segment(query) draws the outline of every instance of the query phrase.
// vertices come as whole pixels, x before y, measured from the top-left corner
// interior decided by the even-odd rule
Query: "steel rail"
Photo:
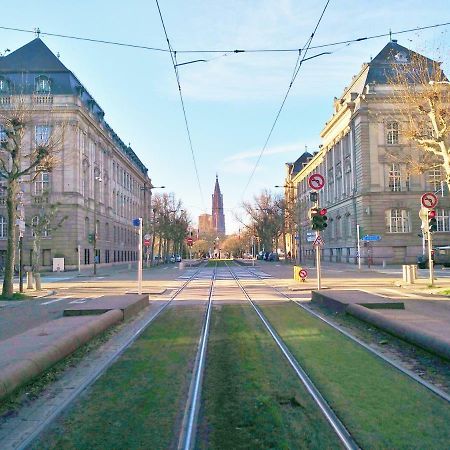
[[[238,266],[240,267],[244,267],[264,284],[272,289],[310,314],[328,325],[365,349],[383,360],[390,365],[402,373],[406,375],[444,400],[450,403],[450,395],[448,394],[431,383],[421,378],[413,372],[395,361],[395,360],[375,349],[360,339],[356,337],[338,325],[329,320],[300,302],[292,298],[278,288],[269,284],[261,277],[249,268],[245,266]]]
[[[208,301],[205,313],[205,317],[197,353],[194,370],[190,386],[189,393],[179,439],[178,449],[189,450],[194,446],[195,441],[196,429],[201,393],[201,387],[205,366],[207,345],[209,333],[212,304],[213,291],[216,278],[217,263],[214,268],[208,295]]]
[[[18,444],[17,449],[24,450],[30,446],[33,442],[80,394],[91,385],[112,366],[115,361],[140,337],[145,330],[169,305],[187,286],[198,274],[202,270],[202,266],[198,270],[175,291],[167,302],[162,305],[162,307],[144,321],[142,325],[118,348],[94,371],[75,389],[71,393],[44,421],[37,424],[34,430],[30,432],[24,440]]]
[[[337,416],[304,370],[290,351],[282,339],[277,333],[260,309],[252,300],[247,291],[231,268],[226,264],[232,276],[261,320],[299,378],[319,408],[346,449],[351,450],[359,449],[358,445],[354,440],[344,425]]]

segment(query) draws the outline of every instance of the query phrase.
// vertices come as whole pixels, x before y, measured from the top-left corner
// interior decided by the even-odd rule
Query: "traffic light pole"
[[[317,241],[316,250],[316,265],[317,289],[320,290],[321,288],[321,250],[319,242],[320,240],[320,232],[318,229],[316,232],[316,243]],[[318,196],[317,194],[317,199],[314,204],[314,207],[318,209],[319,207]]]
[[[432,256],[432,234],[429,230],[428,233],[428,252],[429,272],[429,282],[430,286],[433,286],[434,280],[434,262]]]

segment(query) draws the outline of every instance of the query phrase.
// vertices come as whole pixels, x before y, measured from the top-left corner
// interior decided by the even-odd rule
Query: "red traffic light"
[[[319,213],[321,216],[325,216],[327,214],[327,210],[326,208],[322,208],[319,212]]]
[[[429,211],[428,212],[428,218],[435,218],[436,214],[436,211],[435,210],[431,210]]]

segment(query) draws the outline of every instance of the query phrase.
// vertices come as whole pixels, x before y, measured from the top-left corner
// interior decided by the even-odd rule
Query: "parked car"
[[[278,253],[274,252],[273,252],[269,253],[269,254],[267,258],[268,261],[279,261],[279,257]]]
[[[182,260],[181,256],[179,255],[175,255],[175,262],[181,262]]]
[[[435,266],[442,265],[440,266],[450,267],[450,246],[441,246],[439,247],[434,247],[432,254],[432,259]],[[417,258],[417,262],[418,268],[423,269],[428,268],[428,254],[423,255],[419,255]]]

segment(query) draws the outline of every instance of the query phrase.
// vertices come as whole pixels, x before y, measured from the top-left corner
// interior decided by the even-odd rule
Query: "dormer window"
[[[0,77],[0,94],[5,94],[10,92],[10,86],[9,81],[2,77]]]
[[[36,93],[43,94],[49,94],[51,90],[50,81],[48,77],[44,76],[38,76],[40,77],[36,78],[35,89]]]

